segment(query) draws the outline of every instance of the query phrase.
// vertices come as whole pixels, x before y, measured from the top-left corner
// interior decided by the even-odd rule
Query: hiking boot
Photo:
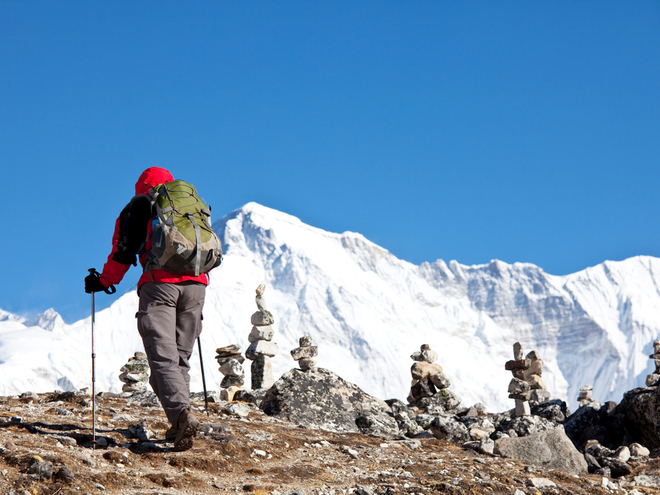
[[[166,441],[173,442],[176,438],[178,431],[178,427],[175,425],[173,425],[166,431],[165,436]]]
[[[179,417],[177,424],[178,430],[174,443],[174,451],[183,451],[188,450],[193,447],[194,438],[197,434],[200,423],[195,416],[190,410],[184,410]]]

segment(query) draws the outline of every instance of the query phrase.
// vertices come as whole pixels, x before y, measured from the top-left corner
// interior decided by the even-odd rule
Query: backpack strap
[[[200,232],[199,227],[195,221],[193,214],[189,213],[185,215],[191,222],[194,228],[195,232],[196,239],[195,258],[195,275],[197,278],[200,274],[201,266],[201,236]]]

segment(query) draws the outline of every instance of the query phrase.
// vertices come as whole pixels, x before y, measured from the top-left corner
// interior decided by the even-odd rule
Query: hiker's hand
[[[102,292],[106,291],[106,287],[101,283],[99,275],[96,273],[90,273],[85,279],[85,292],[87,293],[98,292]]]

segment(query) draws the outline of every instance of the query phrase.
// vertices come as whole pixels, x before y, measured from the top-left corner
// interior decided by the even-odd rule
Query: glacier
[[[543,377],[553,397],[564,399],[574,408],[580,386],[594,385],[594,399],[620,401],[624,392],[644,384],[645,378],[654,368],[648,357],[660,332],[660,259],[642,255],[618,262],[608,261],[567,276],[555,276],[530,263],[509,264],[496,260],[484,265],[464,266],[455,261],[414,264],[401,260],[356,232],[332,233],[305,224],[296,217],[250,202],[212,225],[222,240],[226,260],[212,274],[206,297],[201,342],[208,389],[217,391],[221,377],[214,359],[216,348],[236,343],[246,350],[256,286],[266,283],[265,299],[275,318],[275,339],[281,351],[272,361],[276,378],[296,365],[288,351],[298,346],[298,337],[310,334],[319,348],[318,366],[332,370],[376,397],[406,399],[410,385],[410,355],[425,343],[435,350],[452,386],[465,405],[483,402],[492,412],[513,408],[506,389],[511,376],[503,364],[512,357],[512,343],[520,341],[525,352],[537,350],[545,362]],[[91,386],[91,346],[90,317],[67,326],[53,309],[28,320],[0,309],[0,395],[11,395],[26,391],[44,392]],[[119,369],[142,345],[135,323],[138,299],[134,287],[95,317],[96,389],[120,392]],[[191,362],[191,390],[202,390],[199,356],[195,348]],[[245,365],[249,388],[249,360]]]

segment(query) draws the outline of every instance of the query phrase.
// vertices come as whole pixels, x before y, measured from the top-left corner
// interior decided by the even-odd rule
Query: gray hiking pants
[[[139,298],[139,310],[136,316],[139,333],[141,335],[151,370],[150,384],[161,403],[169,422],[175,425],[180,414],[190,407],[189,376],[189,361],[196,339],[200,335],[202,327],[201,319],[206,286],[198,283],[189,283],[175,284],[160,282],[147,282],[140,287]]]

